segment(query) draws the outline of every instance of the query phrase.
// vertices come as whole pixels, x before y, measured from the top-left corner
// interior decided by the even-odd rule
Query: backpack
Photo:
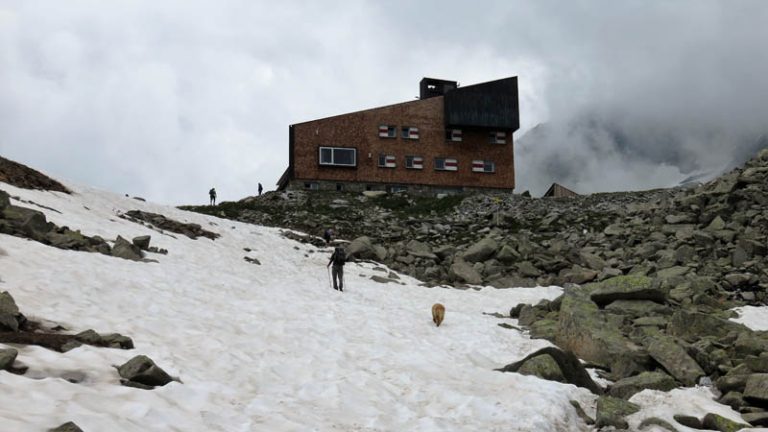
[[[336,266],[342,266],[345,264],[346,260],[345,252],[341,248],[337,248],[334,252],[333,257],[333,265]]]

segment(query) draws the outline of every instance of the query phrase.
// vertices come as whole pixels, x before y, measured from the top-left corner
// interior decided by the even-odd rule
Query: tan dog
[[[445,315],[445,307],[441,304],[437,303],[433,305],[432,310],[433,322],[439,327],[443,320]]]

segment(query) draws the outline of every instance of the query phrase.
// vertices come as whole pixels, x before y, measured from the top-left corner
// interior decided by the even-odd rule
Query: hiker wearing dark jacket
[[[212,206],[215,205],[216,199],[216,192],[215,188],[211,188],[209,192],[210,201],[210,205]]]
[[[328,267],[333,264],[332,270],[333,284],[334,289],[343,292],[343,267],[346,260],[346,256],[344,250],[340,247],[336,247],[333,253],[327,266]]]

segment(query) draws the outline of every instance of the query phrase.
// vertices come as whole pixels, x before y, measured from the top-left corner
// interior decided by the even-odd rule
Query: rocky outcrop
[[[192,239],[196,239],[200,237],[205,237],[214,240],[220,236],[219,234],[203,229],[199,224],[178,222],[163,215],[137,210],[132,210],[120,215],[120,217],[134,222],[152,227],[162,232],[167,231],[184,235]]]
[[[78,425],[73,422],[70,421],[63,424],[55,428],[47,430],[49,431],[47,432],[83,432],[83,431]]]
[[[41,173],[22,164],[0,157],[0,182],[4,182],[23,189],[35,189],[61,192],[69,194],[70,192],[67,188],[57,181],[50,178]]]

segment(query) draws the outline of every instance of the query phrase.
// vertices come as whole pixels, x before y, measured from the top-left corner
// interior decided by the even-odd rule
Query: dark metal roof
[[[515,130],[519,129],[519,110],[517,76],[464,87],[460,87],[446,92],[444,97],[445,120],[446,126],[463,127],[474,127],[496,129]]]

